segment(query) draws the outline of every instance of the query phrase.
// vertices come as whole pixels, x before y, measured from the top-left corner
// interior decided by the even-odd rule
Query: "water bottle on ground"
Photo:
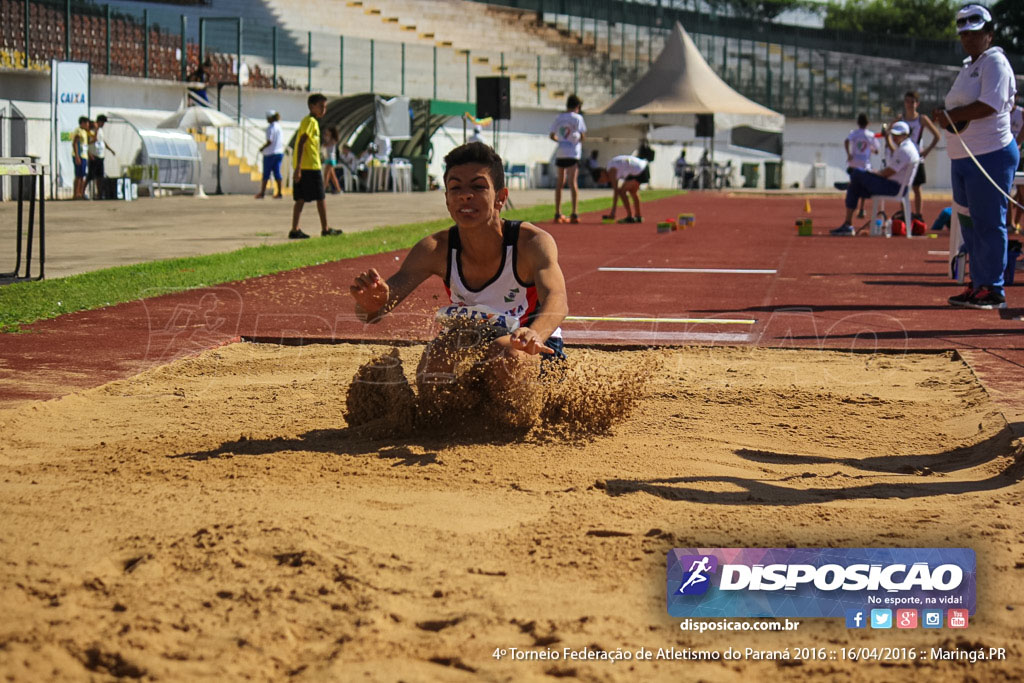
[[[886,219],[886,215],[884,211],[880,211],[875,218],[871,226],[870,233],[871,236],[881,236],[883,233],[883,229]]]
[[[887,239],[892,237],[892,218],[886,218],[884,224],[884,235]]]

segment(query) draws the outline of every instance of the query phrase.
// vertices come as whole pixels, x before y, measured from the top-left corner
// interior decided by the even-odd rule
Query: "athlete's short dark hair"
[[[868,116],[864,113],[860,113],[857,118],[857,123],[859,127],[864,128],[868,126],[869,122]]]
[[[503,161],[493,148],[481,142],[471,142],[455,148],[444,157],[445,170],[444,177],[445,184],[449,171],[455,167],[468,164],[479,164],[487,167],[496,191],[500,191],[505,188],[505,178]]]
[[[572,94],[567,97],[566,108],[568,112],[582,106],[582,101],[576,94]]]
[[[911,90],[904,93],[904,98],[911,98],[919,103],[920,98],[917,91]]]
[[[315,93],[310,95],[307,99],[307,106],[310,108],[321,102],[327,102],[327,97],[320,93]]]

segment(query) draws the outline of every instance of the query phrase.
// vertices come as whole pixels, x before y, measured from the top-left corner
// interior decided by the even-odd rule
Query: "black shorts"
[[[625,181],[629,181],[632,180],[636,181],[640,184],[649,183],[650,179],[650,169],[648,164],[642,172],[636,175],[630,175],[625,178]]]
[[[303,169],[299,180],[293,189],[293,195],[294,201],[312,202],[326,199],[323,179],[323,175],[319,169],[315,170]]]
[[[912,184],[913,187],[917,187],[922,185],[926,183],[926,176],[923,158],[919,164],[914,178]]]
[[[104,179],[104,159],[93,157],[88,160],[88,175],[89,179]]]
[[[567,168],[572,167],[578,165],[580,160],[575,158],[557,158],[555,161],[556,167],[561,168]]]

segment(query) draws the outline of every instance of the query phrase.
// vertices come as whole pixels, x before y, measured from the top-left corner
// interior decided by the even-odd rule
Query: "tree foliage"
[[[1024,52],[1024,3],[1020,0],[1000,0],[991,7],[997,33],[996,43],[1005,49],[1017,52]]]
[[[770,21],[774,19],[780,14],[790,10],[813,7],[815,3],[804,0],[718,0],[712,4],[718,7],[729,10],[734,16],[764,21]]]
[[[844,4],[833,0],[826,9],[824,24],[825,29],[857,31],[882,36],[907,36],[932,39],[956,39],[954,16],[956,11],[963,3],[958,0],[847,0]],[[1002,0],[1007,4],[1020,4],[1022,0]]]

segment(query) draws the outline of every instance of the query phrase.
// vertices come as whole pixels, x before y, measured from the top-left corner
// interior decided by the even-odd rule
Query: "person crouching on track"
[[[639,223],[643,221],[640,210],[640,200],[638,194],[640,185],[650,181],[650,175],[649,162],[639,157],[628,155],[620,155],[614,157],[609,161],[601,178],[602,183],[607,182],[613,190],[613,203],[609,214],[603,216],[604,219],[614,219],[618,200],[620,196],[627,216],[619,222],[626,223]],[[632,197],[632,209],[629,203]]]
[[[485,360],[490,361],[487,383],[492,396],[525,372],[537,372],[536,359],[564,358],[559,325],[567,314],[566,284],[558,262],[557,246],[550,234],[529,223],[501,219],[500,213],[508,197],[501,157],[484,143],[467,143],[451,151],[445,158],[445,203],[456,225],[421,239],[411,250],[396,273],[385,281],[374,268],[359,274],[350,288],[358,318],[369,323],[378,322],[432,275],[442,279],[449,294],[449,303],[438,311],[437,318],[457,334],[459,321],[467,319],[485,322],[474,346],[486,345]],[[447,354],[446,330],[426,347],[417,370],[417,383],[422,397],[435,387],[453,379],[457,360]]]
[[[906,122],[898,121],[891,126],[890,133],[895,149],[885,168],[878,172],[853,168],[849,169],[850,181],[845,200],[846,214],[843,225],[831,231],[831,235],[854,235],[856,231],[852,224],[853,215],[859,200],[877,195],[892,196],[913,179],[909,175],[915,171],[920,158],[916,145],[910,140],[910,127]]]

